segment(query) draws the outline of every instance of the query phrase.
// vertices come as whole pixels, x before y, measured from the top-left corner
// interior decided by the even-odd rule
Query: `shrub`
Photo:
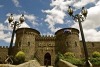
[[[92,53],[92,58],[91,56],[90,60],[93,65],[100,65],[100,52],[95,51],[95,52]]]
[[[93,65],[100,65],[100,58],[91,58],[90,61],[91,61]]]
[[[75,65],[83,65],[83,63],[80,59],[74,58],[66,58],[65,60]]]
[[[95,51],[95,52],[92,53],[92,57],[95,58],[100,57],[100,52]]]
[[[19,51],[16,55],[15,57],[18,62],[19,63],[23,63],[25,60],[25,53],[21,51]]]
[[[64,55],[65,58],[74,58],[74,56],[75,58],[74,53],[70,52],[66,52]]]
[[[61,59],[65,59],[63,55],[64,54],[58,53],[58,58]]]
[[[66,52],[64,55],[60,53],[58,54],[60,59],[62,59],[71,63],[75,65],[83,65],[83,62],[79,59],[75,58],[74,53],[70,52]]]

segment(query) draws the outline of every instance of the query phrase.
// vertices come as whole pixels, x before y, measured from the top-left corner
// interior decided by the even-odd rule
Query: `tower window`
[[[19,42],[18,45],[19,48],[21,46],[21,42]]]
[[[68,43],[67,41],[66,44],[67,48],[69,44]]]
[[[37,45],[40,47],[43,45],[41,44]]]
[[[77,42],[75,42],[75,47],[77,47]]]
[[[53,44],[48,44],[49,47],[53,46],[51,45]]]
[[[30,42],[28,42],[28,46],[30,46]]]

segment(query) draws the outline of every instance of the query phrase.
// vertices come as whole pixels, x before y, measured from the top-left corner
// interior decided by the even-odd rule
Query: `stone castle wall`
[[[91,56],[94,51],[96,51],[100,52],[100,42],[86,42],[86,44],[89,56]],[[81,48],[83,56],[84,56],[84,51],[82,41],[80,41]]]
[[[77,29],[73,28],[64,28],[57,31],[54,36],[41,36],[39,31],[35,30],[36,29],[26,28],[21,28],[17,30],[16,33],[16,39],[15,46],[13,48],[13,55],[15,55],[18,51],[23,50],[21,51],[25,52],[26,56],[26,60],[29,60],[33,58],[33,57],[37,58],[37,59],[41,65],[44,65],[45,63],[45,58],[47,57],[45,57],[48,53],[49,57],[51,57],[51,65],[54,65],[56,56],[58,52],[65,54],[63,53],[68,52],[72,52],[76,55],[75,56],[79,58],[84,56],[83,46],[81,41],[79,41],[79,31]],[[95,51],[99,51],[100,53],[100,42],[88,42],[86,43],[87,45],[89,56],[91,56],[91,54]],[[8,53],[8,47],[0,47],[0,55],[1,53],[0,57],[4,59],[3,60],[5,59]]]
[[[46,54],[49,53],[51,56],[51,65],[54,65],[55,57],[55,37],[53,36],[39,36],[41,37],[37,37],[36,40],[36,54],[35,55],[37,59],[40,63],[42,65],[44,65],[45,59],[44,59]]]
[[[7,55],[8,55],[8,46],[0,46],[0,57],[1,59],[0,60],[3,61],[5,60]]]

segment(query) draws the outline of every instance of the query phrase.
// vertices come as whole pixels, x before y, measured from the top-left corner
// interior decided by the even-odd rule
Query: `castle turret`
[[[76,57],[80,57],[81,55],[81,49],[79,43],[79,30],[78,30],[74,28],[64,28],[59,30],[55,33],[56,37],[56,53],[59,52],[63,54],[67,52],[71,52],[75,54]]]
[[[34,58],[35,50],[35,37],[39,36],[40,34],[41,33],[37,31],[37,30],[29,28],[21,28],[17,30],[16,33],[16,37],[15,48],[16,46],[18,50],[23,50],[21,51],[25,52],[26,56],[26,60],[28,60],[32,59],[33,56]]]

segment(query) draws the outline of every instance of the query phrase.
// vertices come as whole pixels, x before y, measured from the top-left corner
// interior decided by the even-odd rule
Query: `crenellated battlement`
[[[8,49],[10,47],[6,46],[0,46],[0,49]]]
[[[23,34],[31,35],[35,35],[35,33],[33,32],[24,32]]]
[[[56,36],[61,35],[68,34],[72,34],[79,35],[79,30],[74,28],[64,28],[62,29],[61,29],[56,32],[55,33]]]
[[[42,35],[38,37],[36,37],[36,40],[55,40],[55,36],[53,35]]]
[[[40,32],[34,29],[30,28],[21,28],[16,30],[16,34],[22,34],[35,35],[40,35]]]

